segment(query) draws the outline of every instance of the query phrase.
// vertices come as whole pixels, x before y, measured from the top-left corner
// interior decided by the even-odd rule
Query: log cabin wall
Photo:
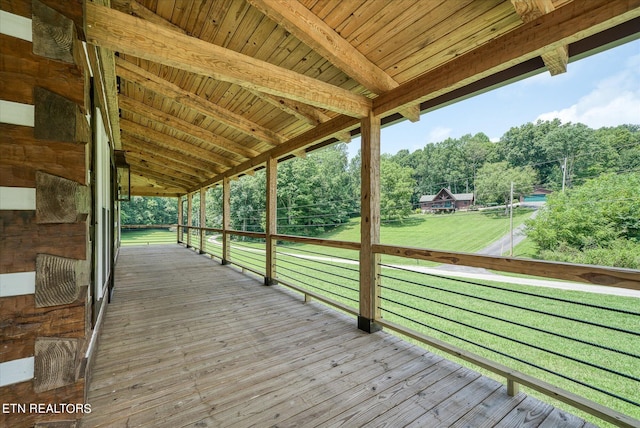
[[[87,364],[92,333],[92,302],[92,196],[90,174],[92,151],[90,73],[85,50],[78,34],[82,32],[82,1],[0,0],[0,202],[0,406],[0,426],[20,427],[45,426],[53,422],[58,426],[75,426],[84,411]]]

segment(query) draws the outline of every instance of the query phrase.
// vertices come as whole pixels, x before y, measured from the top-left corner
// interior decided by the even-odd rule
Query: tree
[[[304,159],[294,159],[278,164],[278,223],[279,229],[286,233],[309,236],[317,235],[341,224],[347,221],[357,208],[359,200],[356,195],[360,192],[351,192],[353,179],[348,170],[347,149],[345,144],[336,144],[310,154]]]
[[[638,268],[640,264],[640,200],[638,193],[640,186],[640,172],[624,174],[606,174],[594,179],[588,180],[582,185],[561,193],[550,194],[545,208],[541,210],[536,218],[527,223],[527,236],[535,242],[542,258],[576,262],[585,262],[634,268]]]
[[[557,163],[550,163],[549,153],[545,148],[544,140],[549,133],[561,126],[559,118],[552,121],[537,121],[535,124],[530,122],[518,127],[513,127],[505,133],[497,144],[497,150],[499,158],[507,162],[510,167],[519,167],[530,166],[535,169],[540,182],[548,185],[551,184],[550,178]]]
[[[530,167],[509,167],[507,162],[499,162],[484,165],[478,172],[476,185],[477,197],[478,201],[484,203],[502,203],[506,206],[510,205],[511,184],[513,181],[514,187],[514,197],[528,194],[533,191],[533,186],[536,181],[536,175],[534,170]]]
[[[411,197],[415,183],[412,177],[412,170],[407,167],[403,167],[390,159],[384,157],[381,159],[380,172],[380,178],[381,192],[380,196],[381,216],[387,220],[399,219],[403,219],[409,216],[412,211]]]
[[[127,225],[144,225],[173,224],[177,223],[177,202],[176,198],[150,197],[133,196],[130,201],[121,203],[121,216],[122,224]]]

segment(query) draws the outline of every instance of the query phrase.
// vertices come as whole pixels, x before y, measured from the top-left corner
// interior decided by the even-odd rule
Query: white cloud
[[[537,119],[544,120],[560,119],[563,123],[572,122],[579,122],[595,129],[605,126],[616,126],[622,124],[640,124],[640,76],[638,72],[640,61],[640,55],[636,55],[627,61],[626,68],[606,79],[600,81],[592,91],[579,99],[576,103],[566,108],[541,114]]]
[[[426,139],[426,143],[431,143],[440,142],[450,137],[452,132],[451,128],[437,126],[437,127],[431,129],[428,133]]]

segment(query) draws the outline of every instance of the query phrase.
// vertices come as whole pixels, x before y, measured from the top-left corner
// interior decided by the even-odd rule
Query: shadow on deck
[[[114,298],[107,311],[91,382],[88,401],[93,411],[84,417],[82,426],[221,427],[293,427],[338,426],[501,427],[584,427],[592,425],[521,393],[509,398],[503,385],[384,332],[369,335],[357,329],[355,319],[316,303],[303,304],[299,296],[279,286],[265,287],[257,280],[176,245],[122,248],[117,268]]]

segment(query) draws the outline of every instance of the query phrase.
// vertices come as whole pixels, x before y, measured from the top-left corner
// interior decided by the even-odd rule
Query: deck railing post
[[[222,249],[222,264],[226,264],[230,263],[230,235],[228,231],[230,230],[230,180],[228,176],[223,179],[223,216]]]
[[[178,196],[177,201],[178,207],[177,211],[178,213],[177,224],[178,222],[177,231],[177,243],[181,243],[182,242],[182,238],[181,234],[183,221],[183,198],[182,196]]]
[[[191,248],[191,237],[192,215],[192,193],[189,193],[187,196],[187,248]]]
[[[200,228],[199,233],[200,231],[200,244],[199,253],[202,254],[206,253],[206,247],[205,249],[206,241],[205,231],[206,221],[206,190],[208,190],[204,187],[200,189],[200,219],[199,224]]]
[[[382,329],[376,322],[380,317],[379,301],[380,279],[380,254],[373,254],[372,245],[380,243],[380,128],[381,122],[379,116],[374,116],[371,111],[368,117],[362,118],[361,129],[361,238],[360,263],[360,282],[359,305],[358,328],[371,333]]]
[[[277,233],[277,160],[269,156],[266,166],[266,224],[265,228],[266,240],[266,266],[264,282],[265,285],[272,285],[276,283],[276,243],[272,236]]]

